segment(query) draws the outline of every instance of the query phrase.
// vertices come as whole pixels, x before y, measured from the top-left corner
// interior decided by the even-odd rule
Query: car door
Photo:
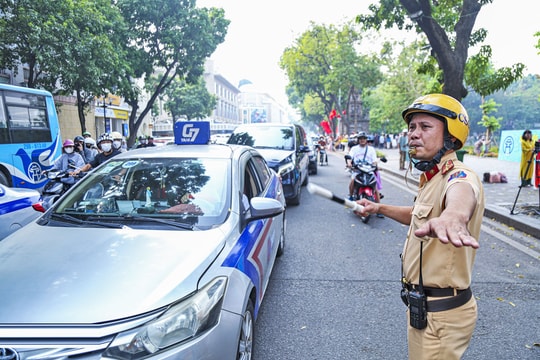
[[[241,236],[246,242],[246,251],[248,255],[244,264],[247,274],[251,278],[257,289],[257,298],[256,311],[262,298],[270,277],[278,249],[281,234],[284,224],[283,220],[285,216],[278,216],[276,217],[253,221],[246,223]],[[243,199],[244,206],[249,206],[248,202],[255,196],[261,197],[278,198],[283,196],[279,183],[279,179],[267,165],[265,160],[258,154],[249,158],[245,165],[243,190],[244,188]]]

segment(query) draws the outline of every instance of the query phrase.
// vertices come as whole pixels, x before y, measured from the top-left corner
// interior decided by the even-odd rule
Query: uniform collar
[[[441,163],[436,165],[431,169],[422,173],[420,179],[420,187],[421,187],[428,182],[433,178],[440,172],[444,175],[449,171],[454,168],[454,162],[457,158],[455,152],[453,152],[444,155],[441,160]]]

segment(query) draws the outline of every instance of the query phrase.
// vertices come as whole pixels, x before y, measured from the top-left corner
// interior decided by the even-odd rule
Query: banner
[[[325,120],[324,120],[320,122],[320,124],[323,129],[327,134],[331,134],[332,132],[329,122]]]

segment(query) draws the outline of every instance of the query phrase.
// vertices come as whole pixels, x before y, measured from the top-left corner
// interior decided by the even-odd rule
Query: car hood
[[[156,309],[185,297],[196,290],[198,281],[205,270],[209,267],[223,247],[223,234],[219,228],[206,231],[167,231],[120,229],[64,228],[39,225],[32,223],[0,242],[0,273],[3,294],[0,298],[0,323],[98,323],[129,317]]]
[[[257,150],[269,164],[269,166],[273,166],[279,163],[285,159],[287,157],[295,153],[294,152],[293,150],[286,150],[272,149],[256,148]]]

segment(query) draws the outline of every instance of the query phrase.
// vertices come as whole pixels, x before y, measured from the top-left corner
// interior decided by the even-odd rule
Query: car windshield
[[[275,126],[255,126],[247,128],[239,128],[230,136],[228,143],[233,144],[247,145],[256,148],[272,148],[286,150],[294,150],[293,128],[288,126],[281,127]]]
[[[189,225],[206,227],[221,224],[226,218],[230,204],[230,159],[173,158],[141,158],[139,159],[113,160],[85,176],[66,197],[60,200],[54,210],[54,214],[63,214],[85,220],[112,221],[132,227],[133,222],[150,224],[155,227],[168,222],[152,221],[158,219],[172,221]],[[55,220],[63,219],[57,216]]]

